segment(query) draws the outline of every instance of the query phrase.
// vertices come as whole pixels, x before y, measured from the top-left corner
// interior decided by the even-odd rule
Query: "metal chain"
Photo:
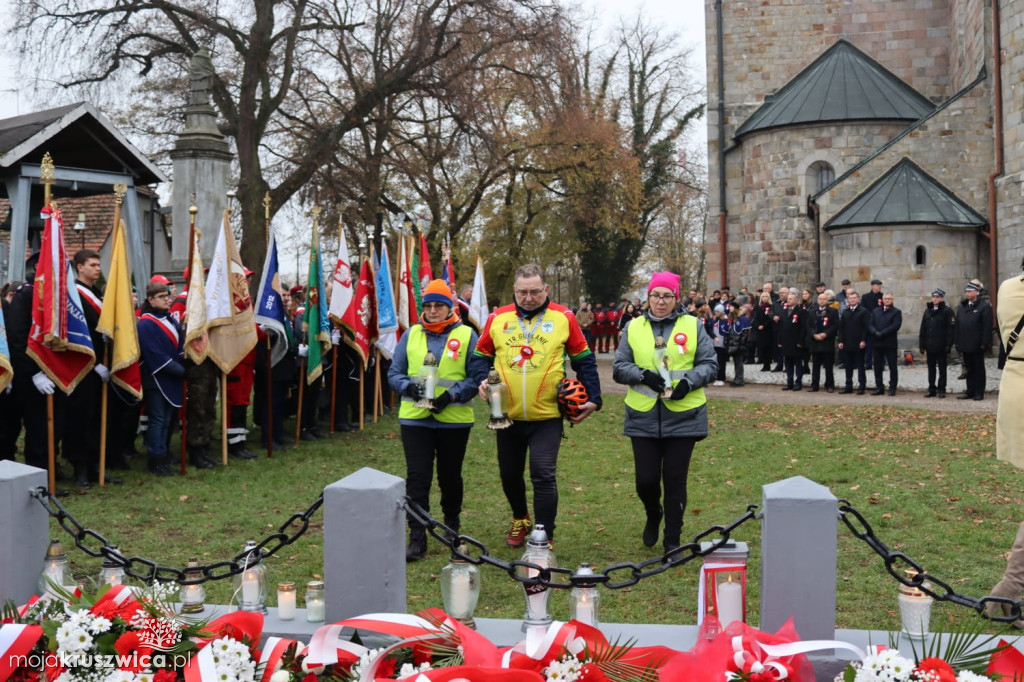
[[[935,576],[928,573],[915,561],[901,552],[893,551],[878,538],[862,514],[849,504],[848,500],[839,500],[839,512],[840,518],[854,536],[863,541],[884,560],[886,569],[890,575],[903,585],[916,588],[939,601],[946,601],[970,608],[983,616],[995,622],[1011,623],[1021,619],[1024,602],[1002,597],[986,596],[979,599],[959,594],[946,582]],[[987,604],[998,604],[1008,608],[1010,615],[990,615],[985,612]],[[917,573],[910,579],[903,574],[903,568],[912,568]]]
[[[122,568],[127,575],[148,583],[155,580],[175,582],[182,585],[200,584],[208,581],[225,579],[241,573],[247,565],[252,565],[252,554],[256,553],[261,560],[273,555],[282,548],[293,543],[306,532],[309,526],[309,520],[319,509],[323,503],[322,493],[306,511],[292,514],[279,528],[256,545],[255,549],[243,551],[231,559],[202,566],[190,567],[186,570],[161,566],[155,562],[141,557],[128,557],[112,547],[108,541],[96,531],[83,527],[47,489],[39,486],[30,493],[74,540],[77,547],[90,556],[105,559]],[[188,577],[198,573],[200,577]],[[97,545],[96,549],[89,545]]]
[[[429,531],[432,536],[451,549],[452,555],[475,565],[490,565],[505,571],[513,579],[528,585],[538,585],[558,589],[569,589],[575,586],[587,586],[602,585],[609,589],[619,589],[635,585],[640,581],[709,554],[727,544],[732,532],[744,523],[757,518],[757,505],[749,505],[745,513],[727,526],[717,525],[708,528],[694,537],[693,541],[673,549],[660,556],[639,563],[629,562],[615,563],[592,575],[576,575],[572,569],[560,567],[545,567],[521,560],[505,561],[490,554],[488,548],[481,542],[471,537],[459,534],[436,519],[407,497],[402,506],[410,517]],[[702,550],[700,542],[713,535],[717,535],[711,546]],[[516,570],[523,567],[531,577],[520,576]],[[628,573],[628,577],[615,581],[611,579],[621,573]],[[466,545],[479,551],[460,549],[460,545]]]

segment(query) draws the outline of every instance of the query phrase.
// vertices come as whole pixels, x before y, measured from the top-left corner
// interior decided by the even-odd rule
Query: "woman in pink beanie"
[[[679,276],[669,272],[657,272],[652,276],[648,289],[649,308],[626,326],[613,363],[613,379],[627,386],[624,433],[631,438],[634,455],[636,492],[645,509],[646,522],[642,535],[643,544],[650,548],[657,544],[664,516],[664,548],[667,553],[679,547],[687,496],[686,490],[689,465],[695,443],[708,436],[706,399],[703,388],[716,378],[717,362],[713,343],[700,321],[680,308]]]

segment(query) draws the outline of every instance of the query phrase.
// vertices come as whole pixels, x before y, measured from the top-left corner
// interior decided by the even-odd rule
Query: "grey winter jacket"
[[[707,404],[685,412],[675,412],[665,407],[662,401],[658,400],[654,408],[644,413],[625,406],[624,436],[633,437],[658,438],[680,437],[702,439],[708,436]],[[713,341],[699,322],[697,328],[697,345],[693,368],[687,371],[682,381],[688,382],[691,390],[704,387],[716,379],[718,366]],[[628,340],[630,325],[626,325],[613,361],[613,378],[617,383],[633,386],[641,384],[642,369],[634,363],[633,353]],[[662,321],[652,321],[648,311],[643,314],[650,320],[655,337],[660,336],[668,338],[678,316],[685,313],[674,312]]]

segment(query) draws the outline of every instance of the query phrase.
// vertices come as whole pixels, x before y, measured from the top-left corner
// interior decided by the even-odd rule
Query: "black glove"
[[[417,401],[421,399],[423,395],[423,389],[418,383],[410,382],[407,386],[404,392],[405,395],[415,401]]]
[[[446,390],[441,394],[435,397],[432,402],[433,406],[430,410],[433,414],[438,414],[442,412],[444,408],[448,406],[453,400],[450,392]]]
[[[661,393],[665,387],[664,379],[658,373],[645,369],[642,373],[641,383],[657,393]]]
[[[671,400],[683,400],[690,391],[690,385],[686,379],[681,379],[674,389],[671,396]]]

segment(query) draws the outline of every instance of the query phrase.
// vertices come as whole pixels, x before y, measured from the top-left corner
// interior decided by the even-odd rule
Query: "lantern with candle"
[[[476,629],[476,625],[473,616],[480,594],[480,575],[477,567],[467,561],[453,551],[449,563],[442,569],[441,578],[441,591],[445,612],[471,628]],[[459,545],[459,552],[466,553],[466,545]]]
[[[664,381],[665,387],[662,392],[662,397],[667,399],[671,397],[673,390],[673,386],[671,374],[668,364],[667,349],[667,344],[663,336],[659,335],[656,339],[655,344],[655,355],[657,367],[659,374]]]
[[[238,602],[239,609],[243,611],[251,611],[263,613],[267,613],[266,601],[268,578],[266,566],[262,562],[262,553],[257,549],[255,541],[250,540],[246,542],[241,556],[235,560],[243,564],[243,570],[234,576],[234,592]]]
[[[486,428],[493,430],[500,430],[510,427],[512,422],[508,417],[508,388],[502,381],[497,371],[492,369],[488,374],[487,383],[488,402],[490,409],[490,418]]]
[[[918,586],[900,584],[898,598],[902,628],[902,630],[909,638],[922,640],[926,638],[930,630],[930,617],[933,598],[927,594]],[[912,568],[906,568],[903,573],[907,579],[916,582],[922,587],[932,589],[929,581],[916,581],[917,571]]]
[[[747,543],[729,540],[711,553],[703,554],[716,544],[712,542],[701,542],[701,549],[703,560],[699,582],[698,607],[698,626],[702,623],[705,617],[717,619],[719,627],[724,630],[731,623],[735,621],[746,622],[747,576],[747,563],[749,552]]]
[[[325,619],[325,583],[320,580],[308,581],[305,598],[306,612],[306,620],[309,622],[323,622]]]
[[[588,625],[596,627],[599,625],[598,609],[600,601],[600,593],[595,580],[584,580],[576,583],[570,591],[569,603],[570,607],[570,620],[576,620]],[[583,578],[596,575],[588,563],[581,563],[575,573],[576,577]]]
[[[555,557],[551,549],[543,524],[535,525],[527,540],[527,547],[520,561],[534,566],[519,565],[515,568],[520,578],[536,578],[541,574],[537,567],[544,569],[556,566]],[[530,584],[523,582],[523,586],[526,598],[526,611],[522,628],[525,632],[528,628],[538,627],[545,628],[553,621],[548,611],[548,603],[550,596],[550,589],[542,583]]]
[[[44,561],[44,566],[38,582],[39,593],[41,597],[57,598],[57,594],[54,590],[54,586],[63,588],[67,563],[67,557],[62,544],[59,540],[53,539],[47,549]]]
[[[418,371],[418,376],[422,390],[422,397],[416,402],[414,406],[421,409],[429,409],[433,408],[433,402],[439,382],[439,371],[437,358],[433,353],[428,351],[425,356],[423,362]]]
[[[205,589],[202,584],[187,584],[182,586],[179,594],[179,598],[181,602],[181,613],[186,614],[194,614],[203,613],[205,609],[204,603],[206,594]],[[198,559],[195,557],[190,557],[187,563],[185,571],[185,577],[187,581],[202,579],[202,574],[198,569]]]
[[[109,556],[105,556],[98,578],[99,584],[118,585],[123,584],[125,573],[121,563],[113,559]],[[109,549],[118,552],[118,546],[112,545]]]

